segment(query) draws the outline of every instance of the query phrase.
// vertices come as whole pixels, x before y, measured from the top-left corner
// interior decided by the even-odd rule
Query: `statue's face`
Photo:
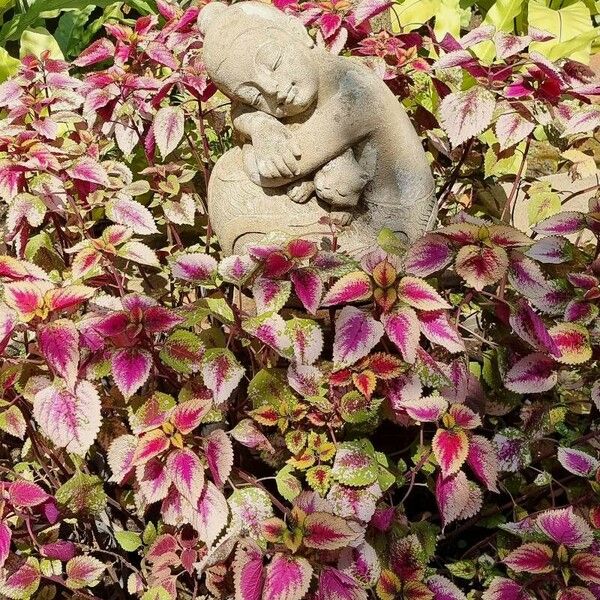
[[[228,85],[234,96],[244,103],[278,118],[288,117],[300,114],[309,108],[316,99],[318,91],[318,73],[307,48],[293,40],[288,35],[272,32],[269,41],[259,45],[252,58],[252,44],[249,44],[250,54],[247,61],[237,61],[237,71],[247,70],[236,86]],[[240,63],[245,63],[244,69],[239,69]]]

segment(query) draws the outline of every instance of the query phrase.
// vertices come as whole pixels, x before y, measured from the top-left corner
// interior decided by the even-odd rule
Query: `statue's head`
[[[312,41],[300,21],[270,6],[258,2],[248,1],[229,6],[214,1],[202,9],[199,19],[200,27],[204,34],[204,49],[203,58],[208,74],[220,90],[230,97],[279,118],[297,115],[308,109],[316,99],[318,87],[318,71],[313,59]]]

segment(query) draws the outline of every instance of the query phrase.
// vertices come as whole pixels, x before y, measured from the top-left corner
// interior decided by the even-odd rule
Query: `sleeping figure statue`
[[[230,6],[214,1],[203,8],[198,19],[204,38],[203,59],[212,82],[232,101],[232,121],[241,143],[224,154],[215,164],[208,188],[209,219],[225,254],[237,253],[271,233],[319,240],[330,231],[321,218],[329,216],[346,225],[338,236],[338,247],[358,256],[372,248],[382,227],[395,231],[406,243],[414,240],[435,223],[437,208],[433,176],[418,137],[400,102],[377,76],[358,61],[334,55],[315,45],[299,20],[267,4],[247,0]]]

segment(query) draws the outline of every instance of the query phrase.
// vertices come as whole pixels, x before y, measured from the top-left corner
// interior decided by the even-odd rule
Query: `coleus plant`
[[[93,599],[124,595],[149,600],[201,597],[288,600],[543,599],[586,600],[600,597],[600,462],[594,421],[600,409],[598,199],[585,210],[557,212],[552,191],[530,178],[523,159],[541,139],[556,144],[563,169],[580,178],[589,170],[598,110],[588,101],[597,91],[585,67],[568,60],[556,64],[533,49],[548,36],[534,29],[522,37],[480,26],[459,39],[437,39],[431,31],[374,33],[371,18],[389,7],[387,2],[282,3],[320,33],[317,41],[333,51],[360,54],[402,99],[424,137],[440,182],[441,224],[407,249],[389,230],[359,259],[335,250],[340,223],[327,221],[332,234],[322,240],[265,240],[240,255],[220,257],[206,217],[205,194],[212,162],[231,144],[228,122],[202,65],[197,5],[186,9],[158,0],[159,15],[108,24],[105,33],[71,64],[44,55],[26,57],[17,76],[0,85],[0,196],[6,204],[6,253],[0,257],[0,431],[0,595],[16,599],[74,594]],[[485,211],[475,200],[471,180],[513,177],[513,190],[500,210]],[[511,226],[517,192],[523,183],[535,208],[532,233]]]

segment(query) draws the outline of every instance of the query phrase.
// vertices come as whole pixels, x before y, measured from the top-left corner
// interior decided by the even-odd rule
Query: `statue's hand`
[[[271,118],[260,121],[253,129],[252,142],[258,171],[261,177],[268,179],[286,178],[298,175],[298,159],[302,155],[286,126]]]

